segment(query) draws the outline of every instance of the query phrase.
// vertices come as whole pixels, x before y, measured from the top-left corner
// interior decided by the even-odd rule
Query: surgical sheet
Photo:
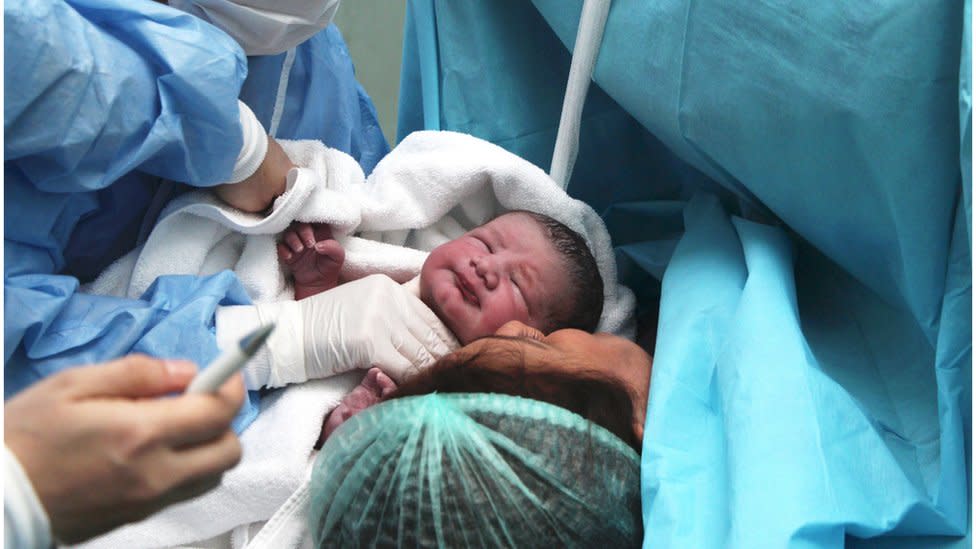
[[[579,158],[568,191],[601,211],[617,247],[621,278],[635,289],[641,317],[659,316],[642,466],[645,547],[728,547],[969,546],[971,455],[971,93],[968,2],[921,3],[905,0],[827,3],[659,0],[617,0],[611,8],[582,123]],[[547,169],[551,154],[581,1],[554,0],[474,2],[411,0],[408,9],[398,134],[425,128],[464,131],[494,142]]]

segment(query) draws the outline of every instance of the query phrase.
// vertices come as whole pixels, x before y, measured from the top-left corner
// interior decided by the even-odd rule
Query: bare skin
[[[287,175],[291,168],[295,167],[278,142],[268,135],[268,148],[264,159],[254,174],[239,182],[220,185],[214,188],[214,192],[223,200],[232,206],[246,212],[258,213],[269,209],[276,198],[285,192],[286,187]]]
[[[516,320],[541,329],[546,327],[556,306],[569,291],[569,282],[561,259],[543,227],[529,215],[520,211],[502,215],[434,249],[423,264],[420,280],[420,296],[464,345],[481,337],[492,334],[507,321]]]
[[[510,321],[497,330],[496,335],[520,338],[525,338],[518,348],[526,365],[534,369],[549,369],[570,372],[574,370],[585,370],[601,372],[620,381],[630,393],[634,408],[633,428],[638,440],[642,440],[649,393],[650,380],[653,360],[651,356],[635,343],[625,338],[606,333],[591,334],[580,330],[572,329],[557,330],[547,335],[532,327],[517,321]],[[471,352],[478,352],[482,346],[500,344],[485,337],[464,348]]]

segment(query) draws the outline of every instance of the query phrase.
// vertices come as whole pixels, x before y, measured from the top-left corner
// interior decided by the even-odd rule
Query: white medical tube
[[[584,0],[577,34],[572,59],[550,170],[550,176],[563,190],[567,187],[577,156],[582,111],[599,51],[610,6],[611,0]]]

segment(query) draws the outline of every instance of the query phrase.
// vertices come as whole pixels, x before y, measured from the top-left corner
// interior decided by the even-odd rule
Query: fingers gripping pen
[[[186,389],[186,393],[212,392],[217,390],[229,377],[239,370],[254,356],[270,335],[274,328],[274,324],[269,324],[253,331],[240,340],[236,346],[231,346],[224,351],[205,368],[199,372]]]

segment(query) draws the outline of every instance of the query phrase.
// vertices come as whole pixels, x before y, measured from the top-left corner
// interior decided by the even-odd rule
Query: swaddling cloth
[[[347,252],[342,274],[347,280],[381,272],[402,283],[419,274],[426,252],[509,210],[524,209],[548,215],[582,235],[593,253],[604,281],[604,307],[599,329],[632,336],[634,299],[630,291],[618,283],[611,240],[601,219],[588,205],[569,196],[538,167],[486,141],[459,133],[424,131],[409,135],[378,164],[368,180],[352,157],[313,141],[280,141],[297,168],[289,174],[287,192],[277,199],[271,213],[265,217],[237,211],[205,192],[188,193],[168,205],[145,245],[113,264],[87,290],[92,293],[139,297],[160,274],[211,274],[231,268],[255,302],[291,299],[294,294],[276,258],[275,239],[293,220],[328,223]]]

